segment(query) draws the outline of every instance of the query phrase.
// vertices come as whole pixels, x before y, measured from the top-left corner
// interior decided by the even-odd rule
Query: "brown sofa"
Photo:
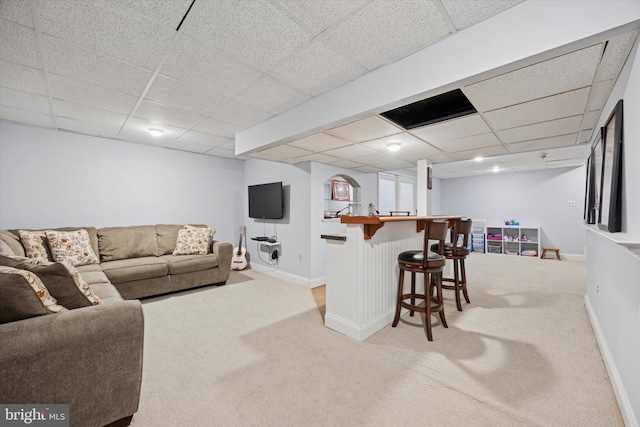
[[[63,313],[43,315],[0,324],[0,402],[25,404],[46,403],[70,404],[70,426],[84,426],[128,425],[138,408],[142,375],[144,326],[142,305],[136,299],[211,284],[224,285],[229,276],[233,249],[230,243],[212,241],[207,255],[172,255],[181,225],[156,225],[152,226],[115,227],[104,228],[82,227],[88,232],[92,248],[101,262],[76,267],[91,289],[103,301],[101,305],[77,308]],[[25,256],[25,251],[19,239],[17,230],[1,230],[0,235],[0,252],[10,255]],[[79,228],[66,228],[57,230],[75,230]]]

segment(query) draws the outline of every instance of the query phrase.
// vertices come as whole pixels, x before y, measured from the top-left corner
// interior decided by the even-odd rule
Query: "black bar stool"
[[[470,252],[469,247],[469,237],[472,227],[472,219],[459,219],[454,223],[452,238],[452,243],[444,243],[444,254],[445,258],[453,261],[454,278],[442,278],[443,282],[453,283],[452,285],[446,284],[442,284],[442,288],[455,291],[456,304],[458,311],[462,311],[460,292],[462,292],[467,303],[470,303],[467,288],[465,261]],[[439,244],[434,244],[431,248],[432,251],[439,251]]]
[[[415,311],[425,313],[424,327],[428,340],[432,342],[431,314],[438,312],[444,328],[448,327],[446,321],[443,306],[442,283],[442,271],[447,259],[440,253],[429,251],[429,240],[438,240],[441,249],[444,244],[449,224],[445,221],[428,221],[425,228],[423,250],[406,251],[399,254],[398,261],[400,270],[395,317],[391,327],[396,327],[400,318],[401,308],[409,309],[411,317]],[[424,277],[424,293],[416,293],[415,286],[415,273],[422,273]],[[407,294],[403,293],[404,275],[405,270],[411,272],[411,292]],[[436,295],[432,297],[432,285],[437,289]],[[424,304],[417,305],[415,300],[423,300]]]

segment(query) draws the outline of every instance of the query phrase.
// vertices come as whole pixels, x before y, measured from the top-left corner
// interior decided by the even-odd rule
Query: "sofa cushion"
[[[47,230],[46,234],[53,258],[56,262],[67,261],[74,266],[99,263],[98,259],[92,248],[88,232],[84,229],[78,229],[80,230],[68,231]]]
[[[50,258],[48,253],[46,232],[43,230],[38,231],[22,230],[18,230],[20,240],[25,250],[26,256],[30,258],[49,260]]]
[[[132,226],[130,227],[114,227],[102,228],[98,230],[98,241],[100,257],[103,262],[125,259],[154,256],[158,256],[158,247],[155,226]]]
[[[101,304],[100,300],[91,290],[89,286],[76,269],[67,262],[57,263],[28,258],[4,256],[0,255],[0,265],[30,271],[38,276],[46,287],[51,295],[57,300],[59,304],[69,309],[84,307]]]
[[[37,275],[29,271],[14,268],[6,266],[0,266],[0,323],[5,323],[67,310],[66,308],[58,304],[55,298],[50,295],[46,287]]]
[[[158,255],[172,254],[176,246],[177,237],[180,230],[185,226],[181,224],[159,224],[155,226],[157,236],[158,248]],[[208,225],[196,224],[189,224],[194,227],[201,228],[206,228]]]
[[[13,254],[21,256],[26,256],[24,249],[19,239],[18,235],[6,230],[0,230],[0,240],[6,244],[12,250]]]
[[[136,258],[103,262],[101,265],[109,280],[114,284],[128,282],[143,279],[166,276],[168,273],[168,264],[164,259],[157,257],[143,257]]]
[[[160,257],[164,260],[167,261],[168,265],[169,274],[179,274],[186,273],[214,268],[218,266],[218,256],[215,254],[207,254],[205,255],[164,255]]]
[[[96,283],[91,285],[92,291],[101,299],[104,304],[109,304],[115,302],[119,302],[124,300],[118,291],[115,286],[108,282],[104,282],[102,283]]]
[[[12,249],[4,240],[0,239],[0,254],[15,255],[15,254]]]
[[[212,228],[197,228],[186,224],[179,232],[176,242],[176,246],[172,254],[175,255],[189,255],[198,254],[203,255],[208,254],[214,231]]]

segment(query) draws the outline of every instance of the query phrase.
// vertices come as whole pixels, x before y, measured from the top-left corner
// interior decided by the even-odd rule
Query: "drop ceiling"
[[[270,0],[146,0],[1,0],[0,5],[0,120],[222,157],[243,159],[257,158],[293,164],[314,161],[364,172],[391,171],[414,173],[416,159],[429,158],[434,164],[434,176],[448,178],[486,173],[496,167],[507,172],[583,165],[586,147],[605,102],[639,33],[634,31],[504,73],[481,77],[460,87],[478,113],[405,131],[377,113],[333,126],[316,133],[236,156],[234,135],[379,68],[392,63],[519,4],[521,0],[489,0],[472,2],[455,0],[356,0],[350,1]],[[392,153],[386,150],[390,142],[399,142],[402,150]],[[149,129],[163,130],[161,137],[150,136]]]

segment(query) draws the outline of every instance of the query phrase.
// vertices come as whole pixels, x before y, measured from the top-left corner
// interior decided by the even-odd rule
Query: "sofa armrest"
[[[214,240],[212,243],[212,252],[218,256],[219,279],[222,284],[227,281],[229,277],[230,273],[231,262],[233,255],[233,245],[229,243],[217,241]]]
[[[142,375],[144,324],[142,307],[139,301],[124,301],[77,309],[62,313],[46,315],[0,325],[0,402],[11,403],[70,404],[70,426],[103,426],[135,413],[138,409]]]

